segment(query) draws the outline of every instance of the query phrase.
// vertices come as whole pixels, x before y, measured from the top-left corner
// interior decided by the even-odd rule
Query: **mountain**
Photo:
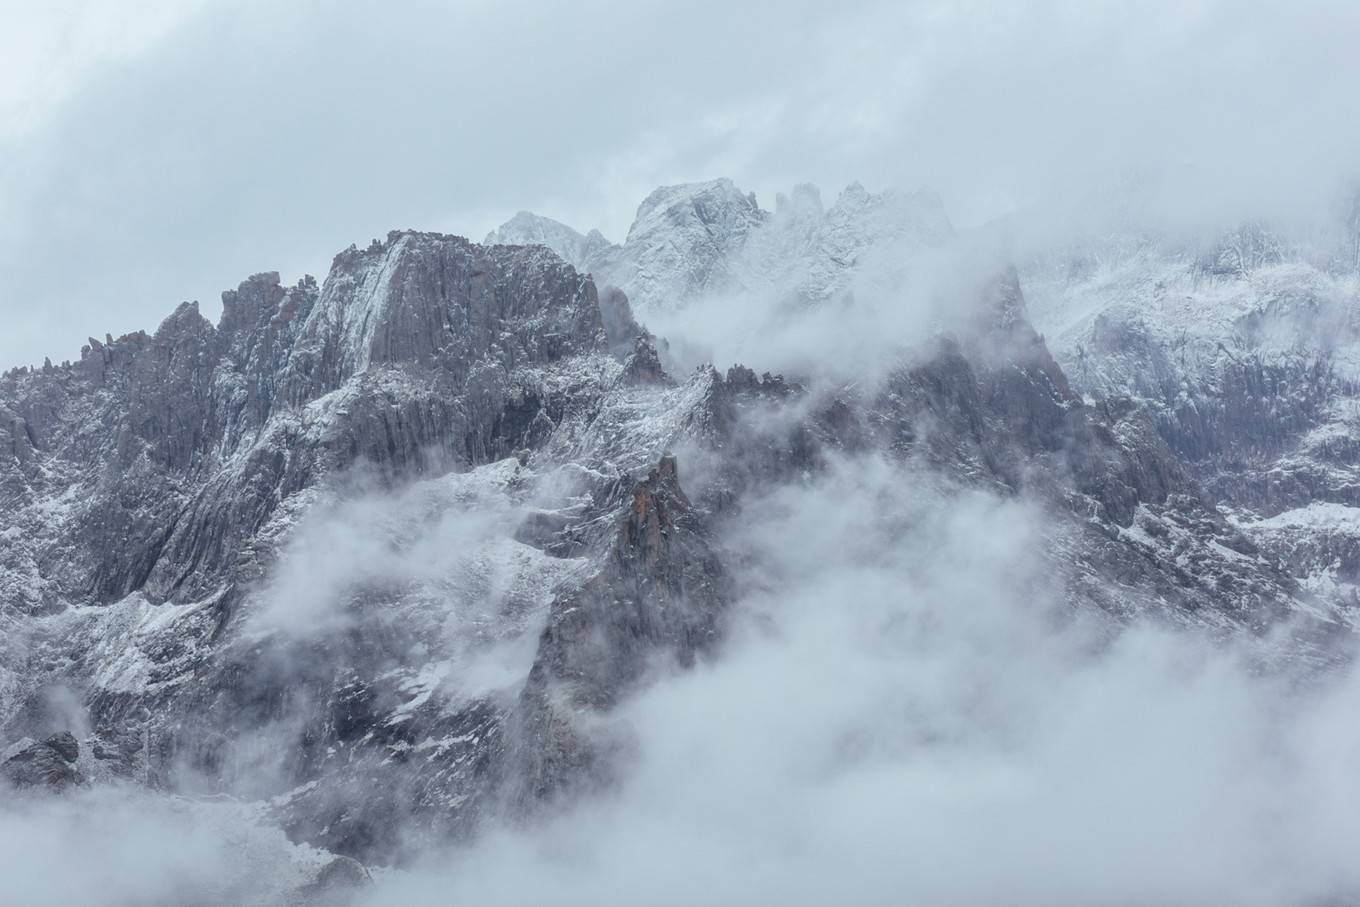
[[[1333,640],[1353,632],[1360,548],[1350,361],[1357,276],[1271,252],[1195,254],[1150,245],[1113,261],[1064,253],[990,271],[979,292],[952,301],[971,317],[870,381],[836,383],[731,366],[670,375],[643,320],[706,296],[775,291],[805,308],[855,304],[845,290],[867,266],[910,267],[910,252],[958,241],[935,195],[846,189],[829,209],[804,185],[766,211],[726,179],[652,192],[621,246],[523,212],[478,245],[456,236],[404,231],[337,255],[326,278],[284,286],[276,273],[257,274],[226,294],[216,326],[185,303],[154,332],[90,341],[78,362],[5,372],[0,386],[0,736],[73,783],[123,781],[182,795],[226,794],[254,803],[296,841],[368,863],[395,862],[416,843],[472,839],[507,816],[530,822],[614,785],[630,738],[612,717],[658,678],[722,660],[736,604],[762,581],[728,540],[732,527],[760,520],[780,494],[850,465],[885,464],[894,485],[1023,502],[1041,516],[1040,569],[1071,611],[1113,632],[1136,618],[1242,637],[1273,653],[1323,666],[1342,657]],[[76,758],[57,758],[53,734],[75,732]],[[863,529],[894,514],[860,513]]]
[[[1360,463],[1352,447],[1360,374],[1360,274],[1343,248],[1291,242],[1286,233],[1247,223],[1195,245],[1146,231],[1114,235],[1029,261],[1024,275],[1036,322],[1049,337],[1057,359],[1085,394],[1104,400],[1124,400],[1146,412],[1177,457],[1236,526],[1306,586],[1355,604],[1358,578],[1345,552],[1360,541],[1350,530]]]
[[[705,295],[772,291],[810,303],[822,302],[844,288],[846,279],[866,258],[938,245],[954,234],[939,198],[930,191],[870,193],[857,183],[846,188],[828,210],[815,186],[801,185],[778,197],[774,213],[759,208],[753,193],[743,193],[727,178],[707,182],[658,188],[640,204],[623,244],[608,244],[596,230],[585,236],[555,221],[522,211],[486,237],[486,244],[545,245],[581,271],[590,272],[599,285],[621,289],[641,316],[674,311]]]
[[[584,236],[568,226],[552,219],[522,211],[485,238],[483,245],[542,245],[550,249],[566,262],[579,270],[587,270],[590,262],[610,248],[610,244],[598,230],[592,230]]]
[[[1360,297],[1355,202],[1342,206],[1341,223],[1294,241],[1288,231],[1251,221],[1194,241],[1147,227],[1144,181],[1110,187],[1095,208],[1120,212],[1113,228],[1091,224],[1079,240],[1021,256],[1021,277],[1034,324],[1048,339],[1073,388],[1088,400],[1135,410],[1147,419],[1178,460],[1204,487],[1208,500],[1306,587],[1360,604],[1359,575],[1330,554],[1348,528],[1359,475],[1347,438],[1356,433],[1354,412],[1360,365],[1356,300]],[[703,209],[746,210],[746,199],[724,181],[661,189],[641,207],[626,244],[580,264],[603,284],[622,287],[644,319],[706,295],[760,292],[816,305],[847,291],[857,274],[887,272],[895,283],[916,250],[941,248],[957,237],[937,196],[928,191],[871,193],[854,183],[827,210],[815,186],[797,186],[734,242],[707,244],[691,238],[702,219],[689,212],[690,199],[704,199]],[[686,236],[681,255],[639,266],[655,240],[656,199],[681,200],[674,230]],[[1046,225],[1022,220],[1004,226],[1009,233],[1045,235]],[[1318,546],[1299,540],[1297,526],[1325,526]],[[713,271],[722,280],[691,282],[686,275]],[[1348,536],[1347,552],[1360,542]]]

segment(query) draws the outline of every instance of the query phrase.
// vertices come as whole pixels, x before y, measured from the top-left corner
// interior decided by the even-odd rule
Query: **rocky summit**
[[[292,839],[345,858],[312,884],[368,883],[366,864],[396,863],[420,843],[473,840],[495,822],[531,822],[612,788],[635,742],[616,714],[651,683],[722,660],[736,602],[761,585],[729,530],[765,516],[779,490],[809,484],[841,462],[884,461],[899,485],[1020,501],[1041,515],[1040,573],[1070,612],[1114,632],[1135,618],[1255,641],[1259,655],[1321,668],[1347,658],[1360,604],[1359,288],[1354,254],[1293,244],[1257,225],[1196,247],[1141,233],[980,263],[947,301],[969,317],[924,334],[864,379],[778,371],[760,360],[687,368],[647,321],[711,297],[776,300],[788,320],[869,304],[864,275],[910,273],[916,258],[964,243],[933,194],[845,190],[828,208],[814,187],[797,187],[768,212],[728,180],[656,189],[621,244],[522,212],[478,244],[456,236],[406,231],[338,254],[322,282],[259,273],[224,294],[216,325],[185,303],[152,332],[89,340],[77,362],[10,369],[0,382],[0,741],[7,745],[0,777],[31,794],[121,783],[190,798],[223,795],[253,803]],[[858,512],[852,522],[867,527],[884,515]]]

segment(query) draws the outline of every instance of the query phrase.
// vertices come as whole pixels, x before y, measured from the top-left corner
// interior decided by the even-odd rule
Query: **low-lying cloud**
[[[1294,904],[1360,890],[1350,846],[1360,832],[1360,734],[1348,718],[1360,686],[1353,672],[1299,686],[1299,677],[1262,671],[1251,650],[1144,623],[1116,634],[1101,619],[1074,620],[1054,608],[1049,579],[1039,574],[1042,517],[1024,504],[970,492],[932,490],[929,481],[875,460],[847,462],[808,487],[789,486],[748,512],[730,540],[749,556],[738,630],[719,660],[647,690],[616,717],[637,739],[638,755],[619,790],[532,831],[496,833],[466,851],[431,856],[429,867],[388,877],[364,902],[371,905],[443,903],[739,903]]]
[[[863,259],[847,270],[826,299],[808,299],[778,283],[757,277],[731,291],[704,294],[677,307],[643,314],[648,329],[665,338],[667,365],[678,374],[708,362],[721,369],[740,363],[794,378],[843,383],[874,382],[906,361],[932,356],[942,335],[973,336],[980,324],[981,309],[1008,266],[993,241],[969,238],[928,245],[892,240],[867,246]],[[795,257],[784,266],[792,270],[804,265]]]
[[[101,786],[56,797],[25,798],[8,791],[0,816],[0,891],[5,904],[40,907],[86,904],[104,907],[170,907],[174,905],[261,907],[298,903],[297,893],[331,857],[308,847],[290,844],[281,830],[259,823],[250,808],[238,804],[191,801],[129,787]]]
[[[1025,501],[954,487],[910,466],[868,457],[838,461],[824,474],[786,485],[747,507],[722,533],[741,592],[728,639],[714,659],[653,684],[606,719],[632,742],[617,788],[533,826],[494,823],[476,842],[409,853],[407,866],[352,894],[368,907],[451,903],[855,904],[1302,904],[1360,892],[1352,845],[1360,834],[1360,734],[1351,718],[1360,683],[1354,670],[1320,675],[1266,664],[1259,640],[1224,642],[1147,622],[1121,628],[1100,615],[1071,613],[1042,557],[1046,516]],[[4,878],[23,884],[21,904],[175,904],[271,903],[311,877],[322,858],[252,820],[249,809],[228,813],[142,793],[94,790],[63,799],[10,803],[0,817]],[[309,570],[325,571],[356,555],[339,544],[309,556]],[[441,522],[425,522],[431,539],[447,540]],[[454,575],[467,565],[453,560],[438,568]]]

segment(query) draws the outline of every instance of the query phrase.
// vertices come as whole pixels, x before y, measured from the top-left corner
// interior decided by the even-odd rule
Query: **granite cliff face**
[[[0,758],[0,776],[9,784],[18,789],[43,786],[60,789],[84,783],[84,777],[76,766],[79,753],[79,743],[70,732],[59,732],[40,742],[25,738],[10,746]]]
[[[257,802],[296,839],[368,861],[392,861],[416,841],[468,838],[497,816],[526,819],[608,785],[630,743],[609,716],[654,679],[722,656],[725,622],[742,586],[742,565],[724,545],[725,531],[777,489],[857,458],[884,458],[905,482],[1026,499],[1046,513],[1044,557],[1071,607],[1115,626],[1134,614],[1259,637],[1288,621],[1291,653],[1327,662],[1329,637],[1349,633],[1358,556],[1350,513],[1354,451],[1342,427],[1353,387],[1328,356],[1265,355],[1266,339],[1305,334],[1334,310],[1278,295],[1237,318],[1250,352],[1202,330],[1195,360],[1131,318],[1100,309],[1052,349],[1031,322],[1030,280],[1041,286],[1039,314],[1055,319],[1054,287],[1030,267],[1002,269],[979,298],[958,300],[977,317],[872,383],[829,385],[734,367],[668,375],[655,339],[635,320],[628,297],[637,294],[640,314],[770,279],[811,307],[841,291],[862,260],[948,239],[953,233],[933,196],[847,190],[829,210],[811,188],[798,189],[771,214],[723,180],[659,190],[645,201],[623,247],[523,213],[479,245],[454,236],[407,232],[339,254],[322,284],[258,274],[226,294],[217,326],[186,303],[152,333],[92,341],[77,363],[9,371],[0,382],[0,739],[31,738],[0,769],[18,778],[119,779],[182,793],[224,792]],[[1353,303],[1353,276],[1326,284],[1342,307]],[[79,732],[80,769],[66,755],[64,731]],[[1345,519],[1304,520],[1321,508],[1343,508]]]

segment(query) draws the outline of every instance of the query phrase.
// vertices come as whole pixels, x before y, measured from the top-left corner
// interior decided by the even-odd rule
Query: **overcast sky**
[[[1189,197],[1273,205],[1316,200],[1360,157],[1359,3],[1342,0],[1282,4],[1240,0],[1180,0],[1132,4],[1091,0],[729,3],[716,0],[544,3],[412,0],[354,3],[162,0],[0,0],[0,366],[74,357],[86,336],[153,328],[182,299],[196,299],[216,318],[219,291],[260,270],[323,275],[336,250],[409,226],[480,236],[519,209],[531,209],[622,240],[638,201],[655,185],[730,176],[769,206],[776,191],[810,179],[830,196],[846,183],[934,187],[957,223],[973,224],[1112,168],[1157,166],[1188,174]]]

